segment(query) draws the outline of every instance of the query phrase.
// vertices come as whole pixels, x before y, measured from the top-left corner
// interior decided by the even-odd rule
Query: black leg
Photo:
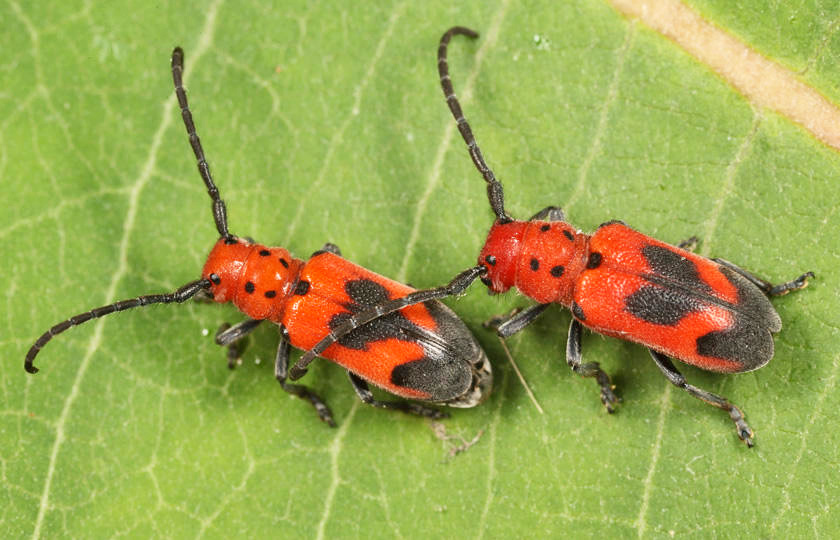
[[[336,255],[341,257],[341,251],[339,247],[333,243],[327,242],[322,247],[322,248],[314,252],[311,256],[315,256],[322,253],[328,252]]]
[[[697,236],[691,236],[691,237],[680,242],[677,246],[678,248],[686,250],[692,252],[696,249],[699,240]]]
[[[650,354],[657,365],[671,383],[687,392],[692,396],[727,412],[734,423],[739,437],[749,447],[753,446],[753,432],[746,422],[742,411],[726,399],[722,397],[696,387],[687,383],[684,377],[676,368],[669,358],[662,353],[649,349]]]
[[[242,339],[255,330],[262,320],[248,319],[233,326],[226,322],[221,325],[217,331],[214,340],[217,345],[224,346],[228,349],[227,355],[228,365],[228,369],[234,369],[237,361],[243,353],[245,348],[245,343]]]
[[[614,406],[621,400],[614,394],[609,375],[600,368],[599,363],[595,362],[582,363],[582,348],[581,344],[582,330],[582,326],[579,321],[573,318],[570,326],[566,351],[566,357],[567,363],[575,373],[583,377],[590,377],[594,378],[601,388],[600,397],[608,413],[614,412]]]
[[[203,304],[209,304],[215,302],[213,294],[208,290],[205,289],[198,292],[193,298],[195,302]]]
[[[348,370],[349,378],[359,398],[365,403],[379,408],[397,410],[423,417],[434,419],[448,418],[449,414],[442,411],[415,403],[406,401],[380,401],[375,399],[369,388],[368,383]]]
[[[764,292],[768,296],[781,296],[793,291],[805,288],[808,284],[809,278],[814,278],[815,274],[809,271],[801,275],[795,279],[785,283],[775,285],[751,273],[724,259],[714,258],[714,261],[736,272],[748,280]]]
[[[560,207],[548,206],[531,217],[528,221],[547,221],[551,222],[558,221],[567,221],[564,213]]]
[[[483,327],[495,330],[497,334],[500,338],[507,338],[517,333],[538,318],[551,304],[546,303],[530,306],[524,309],[518,309],[508,315],[502,315],[496,316],[484,322]]]
[[[287,392],[311,403],[315,409],[320,419],[332,427],[337,426],[330,410],[323,400],[316,394],[303,385],[286,383],[290,351],[290,345],[287,332],[284,327],[280,326],[281,337],[278,346],[275,362],[275,376],[283,389]]]

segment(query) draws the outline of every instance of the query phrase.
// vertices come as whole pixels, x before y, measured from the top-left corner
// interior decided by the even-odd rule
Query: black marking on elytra
[[[237,244],[239,243],[237,239],[233,237],[229,237],[225,238],[225,244],[230,245]]]
[[[597,252],[590,253],[586,267],[588,269],[594,269],[599,267],[602,261],[602,257],[601,253]]]
[[[780,331],[781,320],[763,292],[744,277],[725,266],[716,267],[735,288],[737,293],[734,303],[718,298],[713,288],[701,279],[697,267],[693,261],[669,248],[652,245],[642,247],[642,252],[652,270],[651,274],[640,274],[646,281],[686,298],[685,302],[699,302],[705,305],[716,305],[730,312],[744,324],[753,325],[771,333]]]
[[[734,315],[730,328],[712,331],[698,338],[696,342],[698,355],[726,359],[737,363],[738,367],[732,372],[742,372],[754,370],[766,364],[772,357],[774,353],[772,334],[781,330],[781,319],[763,292],[741,275],[722,265],[720,272],[736,287],[738,299],[736,305],[724,304]]]
[[[571,309],[572,313],[574,317],[581,321],[585,321],[586,319],[585,315],[581,306],[577,302],[573,302]]]
[[[407,341],[415,341],[407,331],[412,330],[415,335],[423,331],[407,319],[400,310],[373,320],[342,337],[338,342],[345,347],[357,350],[366,350],[368,343],[391,338]],[[388,301],[391,297],[385,287],[379,283],[368,279],[349,280],[344,287],[350,301],[342,305],[349,311],[334,315],[328,323],[331,330],[340,326],[355,314]]]
[[[493,255],[486,255],[485,260],[489,265],[494,266],[496,265],[497,260],[495,256]]]
[[[269,256],[271,254],[269,250],[265,249],[261,250],[260,249],[259,255],[265,257],[265,256]]]
[[[763,291],[751,282],[744,276],[725,266],[719,266],[720,271],[737,290],[737,302],[733,307],[737,313],[742,314],[748,319],[761,326],[771,333],[775,333],[781,330],[781,320],[778,314]]]
[[[557,278],[561,277],[563,274],[565,269],[563,265],[558,265],[551,268],[550,271],[551,276]]]
[[[546,231],[550,230],[551,226],[549,224],[545,224],[541,226],[540,229],[542,232],[546,232]]]
[[[530,259],[530,267],[532,271],[536,271],[538,270],[540,265],[539,261],[535,258]]]
[[[685,317],[691,313],[702,310],[706,305],[695,297],[684,293],[683,290],[652,285],[645,285],[625,299],[625,309],[634,316],[645,321],[658,325],[675,326]]]
[[[289,263],[282,257],[281,258],[280,256],[279,261],[284,267],[284,268],[288,268],[289,267]]]
[[[660,283],[660,277],[670,282],[675,282],[689,289],[708,294],[712,292],[712,288],[700,278],[695,262],[667,248],[655,245],[646,245],[641,250],[643,255],[652,269],[653,276],[646,275],[642,276],[656,283]]]
[[[758,368],[768,362],[774,354],[774,346],[772,334],[765,329],[753,324],[749,324],[745,321],[736,321],[735,325],[724,330],[712,331],[696,339],[697,353],[703,356],[726,359],[741,364],[740,369],[732,371],[747,371]]]
[[[247,281],[244,287],[245,291],[250,294],[252,294],[255,290],[255,285],[252,281]]]
[[[407,362],[397,365],[391,372],[391,382],[398,386],[407,387],[424,392],[432,396],[441,395],[460,395],[472,382],[471,371],[462,367],[462,359],[449,355],[444,355],[437,357],[424,356],[420,359]]]
[[[210,280],[213,284],[218,285],[221,283],[221,277],[214,273],[211,273],[209,277]]]
[[[568,230],[565,229],[562,231],[565,237],[570,241],[574,241],[574,235]]]
[[[310,288],[310,282],[304,280],[300,280],[297,284],[294,293],[296,295],[302,296],[307,294]]]
[[[396,311],[377,318],[353,330],[338,341],[342,346],[356,350],[368,350],[368,346],[374,342],[393,339],[420,345],[423,351],[415,358],[407,358],[392,370],[390,378],[393,384],[427,393],[429,401],[448,401],[463,395],[472,385],[473,370],[465,369],[464,362],[481,357],[480,349],[464,325],[450,309],[438,301],[422,303],[438,326],[432,331],[419,326],[405,316],[402,311]],[[368,279],[359,279],[346,282],[345,290],[351,301],[343,304],[347,312],[336,314],[329,321],[330,330],[334,330],[358,313],[392,299],[388,291],[383,285]]]
[[[264,295],[265,297],[270,299],[276,297],[277,293],[277,291],[273,290],[269,290],[264,293]]]

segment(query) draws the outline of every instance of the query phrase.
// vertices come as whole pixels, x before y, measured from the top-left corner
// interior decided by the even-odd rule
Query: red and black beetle
[[[53,326],[36,341],[26,355],[25,370],[33,374],[39,370],[32,364],[38,352],[55,336],[75,325],[115,312],[156,303],[179,303],[199,294],[221,303],[232,302],[249,319],[233,326],[223,325],[214,337],[217,344],[229,347],[228,358],[231,369],[241,351],[236,342],[251,332],[263,321],[271,321],[279,327],[280,339],[275,362],[275,376],[285,391],[311,402],[322,420],[335,426],[332,414],[322,399],[306,387],[287,383],[290,345],[307,351],[326,338],[334,338],[328,347],[322,346],[315,352],[347,369],[352,385],[363,402],[382,408],[396,409],[426,417],[441,418],[445,413],[413,402],[375,400],[368,386],[369,382],[403,398],[458,407],[473,407],[485,399],[492,388],[492,371],[486,355],[464,323],[447,307],[435,299],[458,293],[485,270],[478,266],[463,273],[448,286],[422,292],[374,273],[341,257],[337,246],[328,243],[307,261],[294,258],[285,248],[269,247],[230,234],[227,225],[226,208],[212,179],[182,85],[183,51],[177,47],[172,53],[172,74],[177,98],[199,171],[211,198],[214,221],[220,235],[205,264],[200,278],[168,294],[146,295],[104,306],[75,316]],[[293,378],[301,377],[305,363],[294,370]]]
[[[749,372],[766,364],[774,354],[773,334],[781,330],[781,320],[767,298],[804,288],[814,274],[810,271],[787,283],[774,285],[723,259],[709,259],[685,250],[697,240],[693,238],[675,247],[646,236],[615,220],[602,224],[593,235],[584,234],[566,222],[561,208],[547,207],[525,222],[512,219],[504,210],[502,186],[486,163],[454,93],[445,56],[452,35],[479,36],[473,30],[455,26],[442,35],[438,51],[438,65],[442,89],[473,162],[486,181],[489,201],[496,216],[478,260],[487,272],[481,278],[492,294],[502,293],[513,287],[539,303],[510,316],[493,318],[489,323],[502,338],[509,337],[535,320],[549,305],[556,303],[571,309],[572,317],[566,351],[567,364],[581,376],[595,378],[601,389],[601,399],[609,413],[618,401],[608,376],[596,362],[582,362],[581,335],[583,326],[599,333],[648,346],[652,358],[670,382],[695,397],[728,412],[737,427],[738,436],[751,447],[753,434],[739,409],[724,398],[687,383],[668,357],[674,358],[706,370],[727,373]]]

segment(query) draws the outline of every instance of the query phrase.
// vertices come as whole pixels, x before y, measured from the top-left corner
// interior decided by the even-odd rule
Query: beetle
[[[570,309],[572,316],[566,349],[566,362],[579,376],[594,378],[600,387],[600,398],[609,413],[619,401],[609,377],[596,362],[583,362],[581,350],[582,328],[646,346],[658,367],[670,382],[697,398],[728,413],[741,440],[752,447],[754,434],[740,409],[725,398],[689,384],[673,364],[671,357],[711,372],[738,373],[759,369],[775,354],[772,334],[781,330],[781,319],[767,298],[804,288],[814,272],[808,272],[789,282],[775,285],[723,259],[710,259],[690,252],[697,239],[692,238],[674,247],[632,229],[619,220],[601,224],[593,235],[585,234],[568,223],[560,207],[549,206],[525,221],[515,220],[505,212],[502,186],[486,163],[455,94],[448,70],[447,47],[455,34],[477,39],[478,33],[465,27],[453,27],[443,34],[438,47],[439,77],[444,96],[473,162],[486,182],[489,203],[496,217],[477,260],[486,272],[479,276],[492,295],[515,289],[538,303],[508,316],[495,317],[487,323],[504,339],[523,329],[554,303]]]
[[[492,370],[485,353],[461,319],[433,297],[416,296],[414,289],[372,272],[341,257],[338,247],[328,242],[306,261],[296,258],[282,247],[270,247],[233,235],[228,230],[226,207],[212,178],[182,85],[183,49],[175,47],[171,60],[172,77],[181,113],[201,177],[212,200],[212,214],[219,236],[209,255],[199,278],[170,293],[146,295],[96,308],[56,324],[39,337],[27,353],[24,366],[29,374],[39,371],[33,364],[36,355],[52,338],[74,326],[119,311],[159,303],[181,303],[195,296],[221,303],[232,302],[248,319],[233,326],[224,323],[215,336],[215,343],[228,347],[228,364],[231,369],[241,353],[240,340],[268,320],[279,327],[280,338],[275,361],[275,376],[285,391],[310,402],[321,420],[335,427],[333,415],[323,400],[308,387],[287,382],[290,347],[308,350],[336,328],[348,328],[332,346],[317,353],[345,368],[360,400],[375,407],[398,410],[434,419],[448,416],[437,409],[409,401],[381,401],[373,397],[368,382],[402,398],[457,407],[474,407],[489,395],[492,385]],[[435,290],[439,298],[458,292],[484,270],[478,266],[460,275],[453,283]],[[373,309],[379,313],[362,321],[355,315]],[[387,309],[399,300],[400,308]]]

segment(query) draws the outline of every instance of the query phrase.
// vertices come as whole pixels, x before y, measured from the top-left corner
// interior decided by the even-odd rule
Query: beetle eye
[[[497,261],[495,256],[493,255],[488,255],[485,257],[485,261],[491,266],[495,266]]]
[[[213,284],[218,285],[219,285],[221,281],[220,276],[214,273],[210,273],[209,279]]]

